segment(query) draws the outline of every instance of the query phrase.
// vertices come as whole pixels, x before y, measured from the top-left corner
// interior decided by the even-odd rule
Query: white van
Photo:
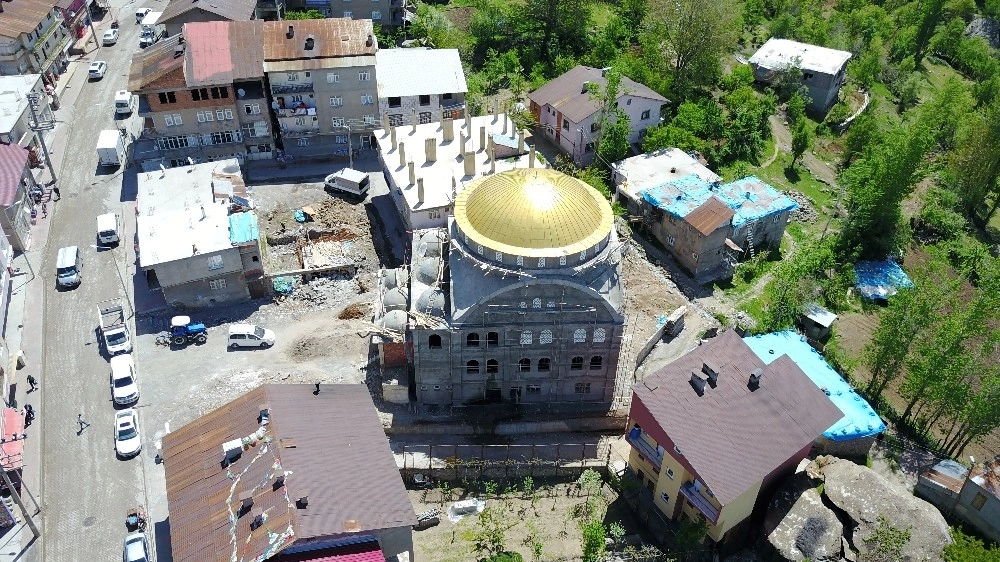
[[[82,260],[81,255],[77,246],[62,247],[58,250],[56,267],[57,283],[61,286],[67,287],[78,286],[82,280]]]
[[[126,405],[136,402],[139,398],[139,393],[134,362],[131,354],[122,354],[111,357],[110,361],[111,373],[111,382],[110,380],[113,402],[117,405]]]
[[[119,243],[120,239],[121,225],[117,213],[106,213],[97,217],[97,236],[99,244],[106,245],[114,245]]]
[[[272,330],[263,328],[252,324],[232,324],[229,328],[228,346],[231,348],[246,347],[255,347],[268,348],[275,344],[275,335]]]
[[[369,188],[369,175],[366,173],[349,168],[345,168],[333,174],[329,175],[325,178],[325,183],[326,189],[343,192],[359,196],[364,196],[367,192]]]
[[[115,113],[121,115],[126,115],[132,112],[136,103],[136,96],[126,90],[116,91],[115,98]]]

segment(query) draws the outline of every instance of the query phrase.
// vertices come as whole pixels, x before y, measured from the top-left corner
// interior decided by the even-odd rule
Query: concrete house
[[[914,490],[916,495],[929,501],[945,513],[957,517],[994,542],[1000,542],[1000,456],[977,464],[971,469],[951,460],[942,461],[929,470],[920,475]]]
[[[605,76],[607,70],[579,65],[529,94],[530,111],[546,136],[551,140],[579,166],[589,165],[595,157],[595,141],[599,138],[600,104],[589,91],[590,84],[604,88],[607,82]],[[629,116],[630,128],[629,142],[637,143],[643,138],[649,128],[659,124],[661,111],[668,100],[648,87],[622,76],[617,104]]]
[[[481,176],[513,169],[532,167],[536,165],[532,146],[527,143],[531,139],[522,132],[515,131],[515,124],[504,114],[471,117],[466,114],[466,120],[456,121],[446,118],[442,123],[415,124],[387,127],[374,131],[384,176],[392,198],[407,230],[445,227],[459,193]],[[383,122],[389,121],[389,114],[383,114]]]
[[[279,126],[278,132],[283,151],[292,157],[311,158],[348,155],[349,145],[354,149],[373,147],[372,133],[377,127],[378,101],[376,67],[376,54],[378,47],[371,20],[356,20],[341,18],[276,22],[266,22],[264,28],[264,70],[270,87],[271,107]]]
[[[170,0],[159,19],[159,23],[165,24],[167,37],[181,33],[185,24],[197,22],[230,21],[248,21],[256,18],[257,0],[214,0],[207,2],[200,0]],[[241,56],[237,52],[235,56]],[[225,46],[224,41],[221,46]]]
[[[17,144],[28,148],[32,153],[32,163],[37,162],[40,149],[38,135],[31,127],[32,117],[30,96],[34,96],[37,100],[34,105],[40,129],[51,129],[54,125],[54,115],[48,102],[49,97],[45,90],[41,75],[36,74],[13,76],[0,76],[0,144]]]
[[[51,77],[58,73],[63,62],[67,60],[67,53],[72,41],[61,11],[57,8],[55,0],[16,0],[0,3],[0,75],[41,74]]]
[[[638,510],[648,515],[654,533],[666,532],[662,521],[704,518],[708,523],[707,537],[716,543],[737,544],[749,527],[747,521],[758,501],[766,499],[773,487],[808,454],[815,440],[843,414],[787,356],[782,355],[766,366],[734,331],[729,330],[671,363],[634,385],[626,439],[631,447],[628,461],[629,473],[641,484],[628,501]]]
[[[139,173],[138,177],[137,236],[139,251],[139,264],[151,286],[160,288],[167,303],[171,305],[198,308],[246,300],[253,296],[263,296],[264,287],[258,221],[253,211],[231,212],[232,196],[245,198],[247,194],[237,159]]]
[[[13,249],[21,253],[28,248],[31,226],[30,212],[33,206],[29,198],[33,189],[40,189],[31,171],[30,149],[14,144],[0,143],[0,208],[0,227]]]
[[[461,119],[464,113],[467,85],[458,50],[453,49],[396,48],[379,50],[376,54],[376,64],[378,79],[379,115],[388,114],[390,126],[399,126],[415,122],[422,124],[441,121],[446,118]]]
[[[458,194],[448,226],[414,232],[410,267],[384,273],[376,323],[406,335],[416,387],[410,392],[422,406],[472,406],[485,403],[558,404],[574,409],[606,409],[613,399],[624,320],[624,298],[620,258],[622,246],[613,227],[613,212],[603,196],[585,183],[554,170],[519,168],[481,177]]]
[[[771,38],[749,59],[756,81],[768,84],[781,73],[791,68],[796,68],[801,71],[802,84],[807,88],[810,99],[809,109],[818,113],[824,113],[837,101],[840,88],[845,83],[847,65],[852,53],[798,42],[786,39]]]
[[[189,24],[183,33],[159,42],[133,56],[129,79],[129,90],[139,95],[138,113],[143,119],[143,130],[135,146],[135,159],[148,168],[155,169],[161,164],[169,167],[230,158],[247,159],[270,158],[274,150],[264,86],[262,36],[264,21],[225,21]]]
[[[779,245],[791,213],[798,205],[791,198],[754,176],[722,184],[720,178],[690,156],[675,149],[625,159],[613,166],[613,179],[626,207],[643,228],[661,243],[693,277],[703,282],[730,276],[734,266],[739,260],[752,255],[759,249]]]
[[[236,560],[283,562],[361,562],[413,560],[412,526],[418,522],[366,385],[269,384],[257,388],[165,435],[162,440],[166,494],[170,517],[170,549],[174,562],[229,562]]]

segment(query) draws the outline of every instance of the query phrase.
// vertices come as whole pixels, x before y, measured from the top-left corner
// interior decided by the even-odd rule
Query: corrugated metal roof
[[[199,9],[218,16],[226,20],[241,21],[249,21],[253,17],[256,6],[256,0],[170,0],[164,10],[158,22],[165,23],[194,9]]]
[[[15,0],[3,2],[3,12],[0,12],[0,36],[16,38],[21,34],[28,33],[35,30],[40,23],[45,20],[56,6],[55,2],[51,0]]]
[[[231,243],[235,245],[242,244],[257,240],[259,236],[259,227],[256,215],[252,212],[240,212],[229,215],[229,230]]]
[[[185,76],[187,85],[192,87],[212,85],[229,84],[235,81],[262,78],[264,74],[263,65],[263,20],[252,20],[250,21],[222,21],[187,23],[182,31],[186,41],[185,64]]]
[[[377,41],[374,36],[372,20],[356,20],[348,18],[326,18],[311,20],[269,21],[264,23],[264,57],[265,61],[325,58],[367,54],[374,55],[378,48]],[[309,51],[305,48],[307,38],[313,38],[313,47]],[[287,34],[292,28],[292,35]],[[370,37],[371,43],[367,44]]]
[[[264,385],[166,435],[163,440],[167,496],[171,519],[171,546],[174,561],[222,562],[267,559],[300,539],[361,534],[416,524],[416,519],[369,394],[365,385],[323,385],[317,395],[312,384]],[[246,438],[247,444],[239,457],[224,467],[223,443]],[[265,510],[264,524],[251,532],[250,526],[257,509]],[[240,495],[248,491],[253,499],[252,509],[242,513]],[[260,425],[261,404],[268,406],[268,424]],[[308,495],[308,505],[301,509],[295,502],[303,493]],[[276,475],[285,475],[284,486],[274,487]]]
[[[728,206],[717,198],[713,196],[706,201],[685,217],[685,221],[703,235],[707,236],[719,228],[729,223],[735,214]]]
[[[550,105],[571,121],[578,123],[598,110],[599,102],[592,98],[589,92],[584,91],[584,84],[588,82],[602,87],[606,87],[606,79],[602,74],[602,69],[578,65],[562,75],[552,80],[528,95],[529,99],[541,106]],[[648,87],[622,75],[621,86],[622,95],[628,94],[633,96],[655,100],[666,103],[668,100]]]
[[[15,202],[29,155],[28,149],[15,144],[0,144],[0,205],[5,207],[11,205]]]
[[[450,49],[396,48],[379,50],[376,54],[376,65],[378,76],[378,94],[380,98],[467,92],[467,85],[458,50]]]
[[[832,75],[837,74],[844,66],[852,56],[851,52],[837,50],[819,46],[802,43],[786,39],[770,38],[749,60],[750,64],[772,70],[781,70],[790,66],[796,66],[801,69]]]
[[[659,428],[642,427],[655,438],[660,431],[673,442],[704,484],[709,488],[722,505],[728,504],[810,444],[843,415],[840,411],[786,355],[766,366],[734,331],[729,330],[657,371],[632,387],[634,394],[633,408],[645,408],[652,416]],[[716,386],[706,385],[700,397],[690,382],[692,371],[700,374],[704,362],[713,363],[720,369]],[[754,392],[748,388],[749,375],[757,368],[764,370],[759,386]]]
[[[837,315],[826,309],[814,303],[807,303],[804,308],[804,312],[807,318],[828,329],[837,318]]]
[[[145,90],[153,90],[181,86],[185,85],[183,72],[174,72],[183,68],[184,58],[183,54],[178,54],[176,49],[180,43],[182,35],[178,34],[160,41],[149,47],[133,54],[128,81],[128,90],[135,93]]]
[[[265,72],[277,72],[345,68],[369,66],[374,66],[377,58],[373,55],[364,55],[362,56],[351,56],[332,58],[306,59],[295,60],[267,61],[263,63]]]

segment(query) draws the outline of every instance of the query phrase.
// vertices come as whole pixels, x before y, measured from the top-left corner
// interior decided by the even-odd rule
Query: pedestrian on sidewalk
[[[90,424],[85,421],[82,417],[82,413],[81,413],[79,414],[78,415],[78,423],[80,428],[78,432],[78,435],[82,434],[85,428],[90,426]]]
[[[47,207],[45,201],[41,202],[41,209],[43,218],[47,217]]]
[[[27,381],[29,385],[30,389],[29,387],[28,393],[32,392],[36,390],[38,386],[37,381],[33,376],[29,374],[27,377]]]
[[[26,403],[24,407],[24,427],[30,426],[33,421],[35,416],[33,407],[31,405]]]
[[[52,193],[54,193],[56,197],[55,201],[56,200],[60,200],[61,196],[60,191],[58,187],[53,187],[52,189]]]

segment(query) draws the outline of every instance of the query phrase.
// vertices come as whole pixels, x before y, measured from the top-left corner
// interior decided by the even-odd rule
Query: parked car
[[[135,366],[131,354],[114,355],[110,360],[111,374],[111,388],[114,405],[124,405],[136,402],[139,398],[139,391],[136,378]]]
[[[253,347],[268,348],[275,344],[275,336],[274,331],[250,324],[232,324],[229,329],[229,335],[228,344],[230,348],[247,347]]]
[[[146,7],[140,8],[136,10],[135,15],[137,24],[139,23],[152,11],[151,8]]]
[[[111,28],[106,31],[103,35],[103,45],[108,46],[116,44],[119,37],[119,29]]]
[[[130,408],[116,413],[115,418],[115,431],[114,436],[116,453],[123,458],[128,458],[137,455],[141,450],[141,443],[138,425],[137,414],[135,410]]]
[[[365,196],[369,188],[369,177],[367,173],[361,172],[350,168],[346,168],[325,177],[325,189],[329,191],[339,191],[358,196]]]
[[[144,533],[140,531],[127,535],[124,540],[123,553],[123,562],[146,562],[150,561],[148,543]]]
[[[90,64],[88,75],[89,79],[102,79],[107,71],[108,66],[105,61],[96,61]]]

